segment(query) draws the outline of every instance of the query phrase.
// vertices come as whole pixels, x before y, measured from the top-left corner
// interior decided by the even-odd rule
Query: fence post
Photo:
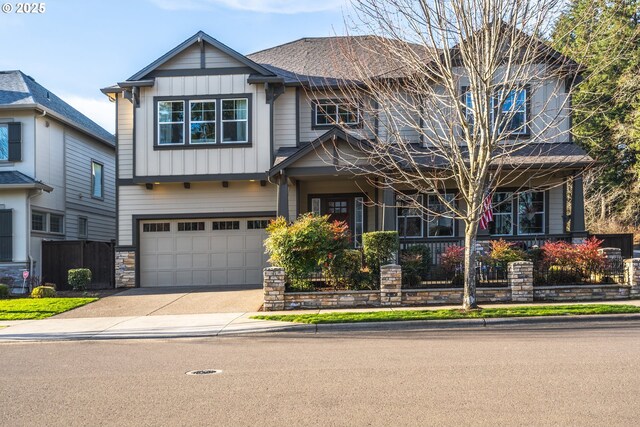
[[[263,270],[264,309],[266,311],[280,311],[285,309],[285,286],[286,278],[284,269],[281,267],[268,267]]]
[[[517,302],[533,302],[534,297],[533,284],[533,263],[529,261],[517,261],[508,263],[508,282],[512,292],[512,301]]]
[[[625,271],[626,283],[630,288],[629,294],[630,298],[640,298],[640,258],[634,258],[625,260]]]
[[[380,268],[380,306],[399,306],[402,302],[402,295],[401,291],[402,281],[402,277],[401,266],[393,264],[385,265]]]

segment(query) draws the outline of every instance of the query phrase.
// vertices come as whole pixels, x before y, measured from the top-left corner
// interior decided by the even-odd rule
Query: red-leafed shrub
[[[602,241],[592,237],[579,244],[573,244],[561,241],[555,242],[546,242],[541,248],[543,252],[543,259],[546,264],[581,269],[590,269],[602,267],[605,263],[605,256],[597,251],[601,247]]]
[[[455,245],[447,247],[441,256],[441,264],[446,270],[453,271],[459,268],[463,264],[464,260],[464,247]]]

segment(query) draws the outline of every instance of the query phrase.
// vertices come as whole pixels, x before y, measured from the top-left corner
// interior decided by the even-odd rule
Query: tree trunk
[[[465,231],[464,271],[464,285],[463,308],[464,310],[468,310],[477,308],[476,289],[476,248],[478,225],[476,221],[473,225],[467,224]]]

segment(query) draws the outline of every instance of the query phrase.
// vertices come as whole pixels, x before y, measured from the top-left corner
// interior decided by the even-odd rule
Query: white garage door
[[[263,243],[266,236],[265,228],[269,220],[265,218],[202,219],[142,221],[140,225],[140,283],[141,287],[170,286],[243,285],[253,285],[262,283],[262,269],[268,265]]]

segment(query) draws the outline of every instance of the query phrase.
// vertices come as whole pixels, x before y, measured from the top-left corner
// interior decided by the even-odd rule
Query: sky
[[[21,70],[109,131],[115,132],[115,107],[99,89],[125,80],[186,39],[201,30],[240,53],[246,54],[304,37],[329,36],[344,33],[344,17],[347,13],[347,0],[59,0],[44,0],[44,14],[16,14],[16,1],[3,1],[12,5],[12,11],[8,13],[0,12],[0,70]]]

